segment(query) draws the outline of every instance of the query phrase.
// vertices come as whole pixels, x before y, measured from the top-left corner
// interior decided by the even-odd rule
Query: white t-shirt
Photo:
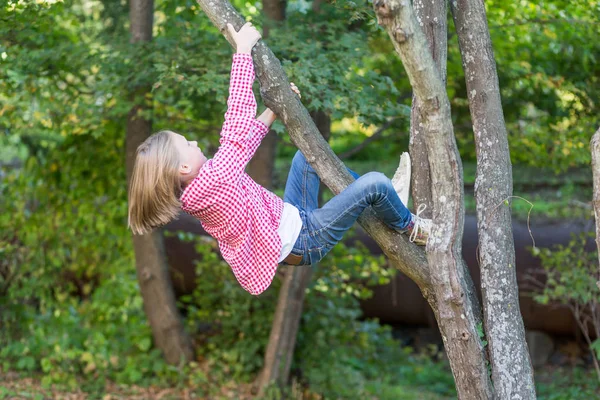
[[[299,211],[296,207],[288,203],[284,203],[283,209],[279,226],[277,231],[281,239],[282,246],[279,261],[277,262],[281,262],[290,254],[302,228],[302,220],[300,216]]]

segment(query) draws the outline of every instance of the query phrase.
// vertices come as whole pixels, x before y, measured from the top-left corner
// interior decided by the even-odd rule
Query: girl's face
[[[180,165],[179,170],[182,181],[185,186],[196,177],[207,159],[198,146],[196,141],[189,141],[183,136],[179,134],[174,134],[175,146],[180,155]]]

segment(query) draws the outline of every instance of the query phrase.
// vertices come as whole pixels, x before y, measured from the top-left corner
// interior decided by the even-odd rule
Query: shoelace
[[[422,212],[427,208],[426,204],[420,204],[417,210],[415,217],[414,225],[410,237],[409,235],[409,240],[410,242],[414,242],[417,238],[419,233],[419,230],[424,231],[425,231],[424,226],[425,225],[422,217],[420,216]]]

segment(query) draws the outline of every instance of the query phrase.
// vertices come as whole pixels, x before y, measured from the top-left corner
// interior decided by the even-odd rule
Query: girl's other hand
[[[292,82],[290,83],[291,89],[292,91],[297,94],[300,99],[301,99],[301,94],[297,86]]]
[[[236,46],[237,53],[250,54],[252,49],[261,37],[260,32],[253,26],[251,22],[247,22],[242,26],[238,32],[236,32],[234,27],[229,22],[227,25],[228,30],[231,37]]]

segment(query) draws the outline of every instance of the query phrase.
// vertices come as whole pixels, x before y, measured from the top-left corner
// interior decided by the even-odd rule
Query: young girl
[[[406,207],[410,177],[410,162],[407,154],[403,155],[393,183],[381,173],[372,172],[360,177],[350,170],[356,180],[321,208],[318,208],[319,177],[300,152],[295,154],[287,181],[283,200],[255,182],[243,171],[276,118],[269,108],[256,119],[257,104],[251,88],[255,77],[251,51],[261,35],[251,24],[247,23],[237,33],[231,25],[227,27],[238,50],[233,56],[228,106],[220,140],[220,147],[212,159],[207,159],[195,142],[171,131],[161,131],[150,137],[138,147],[129,193],[129,225],[135,234],[143,234],[174,219],[181,209],[199,219],[204,229],[217,240],[223,257],[231,267],[236,278],[243,288],[253,295],[258,295],[268,288],[272,281],[279,263],[295,265],[310,265],[319,261],[342,237],[366,207],[371,206],[378,216],[391,228],[401,232],[410,232],[411,241],[424,245],[429,235],[431,221],[412,214]],[[292,83],[292,90],[300,95],[297,89]]]

